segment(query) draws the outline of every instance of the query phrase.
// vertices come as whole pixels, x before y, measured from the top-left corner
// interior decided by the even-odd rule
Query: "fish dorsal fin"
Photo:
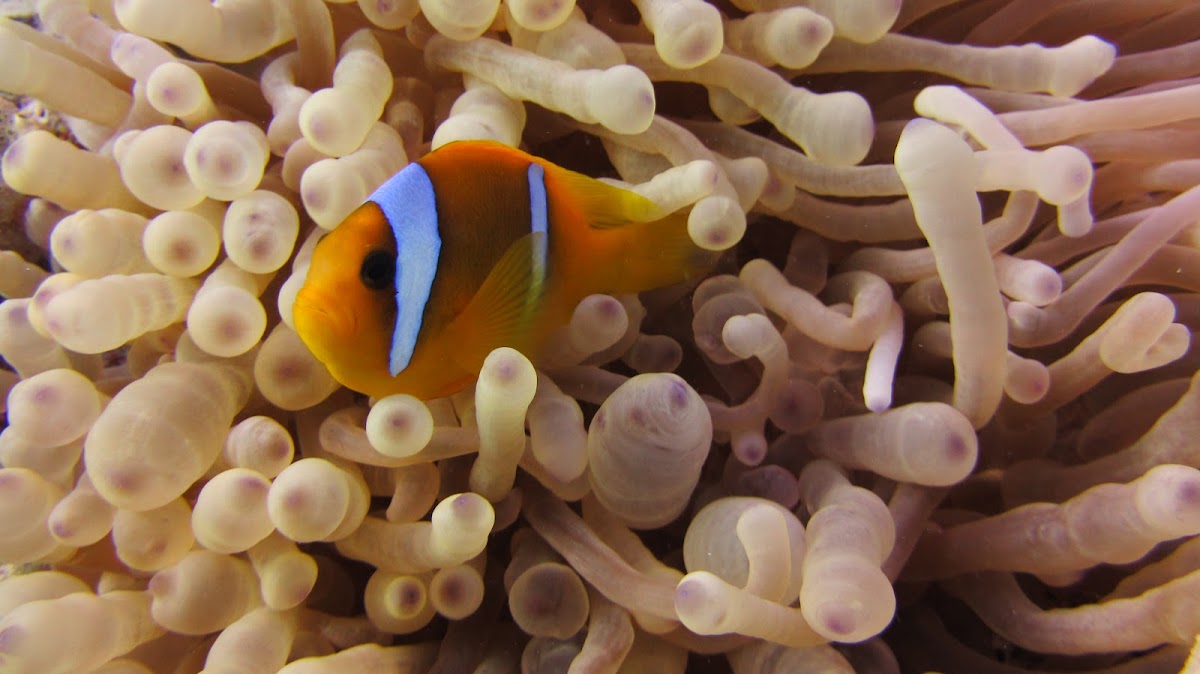
[[[447,332],[466,336],[454,351],[462,356],[465,365],[481,361],[492,349],[502,346],[520,346],[536,315],[545,289],[548,240],[546,232],[533,232],[515,241],[498,261],[462,312],[447,326]]]
[[[608,265],[607,276],[603,277],[604,292],[615,293],[639,292],[693,278],[703,273],[715,263],[717,255],[696,246],[688,231],[689,210],[683,209],[667,213],[651,200],[635,192],[557,167],[547,166],[546,179],[548,187],[557,197],[578,205],[582,217],[592,229],[611,230],[607,235],[623,242],[618,247],[619,257]]]
[[[549,165],[546,170],[547,178],[552,180],[555,186],[580,207],[591,227],[598,229],[610,229],[636,223],[653,221],[666,215],[653,201],[636,193],[560,167]]]

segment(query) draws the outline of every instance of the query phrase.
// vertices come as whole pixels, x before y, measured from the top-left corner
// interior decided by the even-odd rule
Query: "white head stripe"
[[[407,367],[413,354],[423,319],[423,314],[437,270],[441,245],[434,188],[426,171],[415,162],[408,165],[382,185],[367,199],[379,205],[391,227],[395,238],[397,253],[395,285],[397,309],[397,315],[389,358],[389,373],[395,377]]]

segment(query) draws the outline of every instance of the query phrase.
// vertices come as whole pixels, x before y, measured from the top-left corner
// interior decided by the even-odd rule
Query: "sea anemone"
[[[0,18],[3,162],[0,340],[6,419],[0,442],[0,640],[0,669],[31,674],[429,672],[621,673],[1162,672],[1183,668],[1200,628],[1200,356],[1189,336],[1200,324],[1200,83],[1200,7],[1190,2],[878,0],[505,0],[39,0],[27,22]],[[342,388],[295,334],[290,311],[317,242],[389,176],[432,149],[464,138],[497,140],[646,195],[663,213],[686,211],[692,241],[719,256],[708,277],[635,296],[588,296],[538,359],[505,347],[490,353],[475,385],[446,399],[368,398]]]

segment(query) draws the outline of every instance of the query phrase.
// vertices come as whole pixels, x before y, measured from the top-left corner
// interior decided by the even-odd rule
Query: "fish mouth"
[[[304,288],[298,293],[293,305],[292,312],[293,324],[303,340],[307,343],[313,340],[328,344],[354,332],[355,322],[352,312],[339,311],[333,297]]]

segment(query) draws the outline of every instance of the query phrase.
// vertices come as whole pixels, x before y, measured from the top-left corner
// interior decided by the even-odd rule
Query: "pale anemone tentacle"
[[[1026,667],[1121,674],[1196,670],[1200,527],[1200,350],[1190,337],[1200,326],[1199,10],[1192,1],[638,0],[622,3],[539,0],[34,0],[0,21],[0,410],[0,576],[0,669],[51,674],[430,672],[681,673],[698,663],[739,674],[928,671],[1010,673]],[[517,333],[543,315],[542,299],[567,290],[541,353],[522,353],[520,333],[459,363],[460,342],[438,341],[438,363],[462,390],[442,399],[352,393],[314,353],[303,287],[321,281],[327,241],[363,203],[385,215],[383,254],[397,254],[369,313],[346,311],[345,287],[329,293],[337,320],[380,328],[377,344],[341,344],[399,381],[417,371],[428,329],[472,292],[433,283],[465,257],[447,211],[479,207],[481,223],[507,203],[431,190],[435,171],[414,163],[435,148],[483,140],[540,158],[518,166],[520,233]],[[677,285],[632,295],[625,258],[670,259],[673,243],[584,251],[557,220],[590,194],[632,194],[627,220],[584,223],[651,234],[668,217],[711,262]],[[596,179],[565,191],[558,165]],[[362,283],[361,258],[337,261]],[[595,275],[612,287],[572,286]]]

